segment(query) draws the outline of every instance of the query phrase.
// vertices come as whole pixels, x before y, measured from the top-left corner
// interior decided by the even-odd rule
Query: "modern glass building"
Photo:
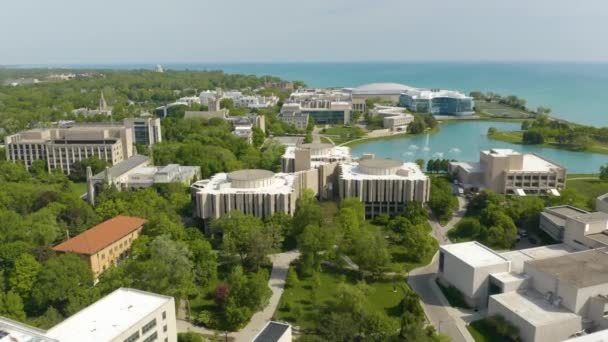
[[[400,95],[399,102],[400,106],[404,107],[413,112],[424,113],[431,113],[437,115],[453,115],[460,116],[473,114],[474,110],[474,102],[473,98],[455,91],[433,89],[431,90],[413,89],[405,92]]]

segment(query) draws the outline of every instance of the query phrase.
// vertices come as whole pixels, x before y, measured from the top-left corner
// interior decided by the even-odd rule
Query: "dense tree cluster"
[[[439,173],[442,172],[448,172],[449,160],[445,159],[429,159],[427,162],[426,167],[426,171],[429,172]]]
[[[522,122],[523,136],[521,141],[525,144],[537,144],[550,143],[567,148],[580,149],[586,149],[595,144],[602,144],[608,142],[608,127],[600,128],[569,123],[551,118],[547,114],[542,114],[537,116],[535,120]]]
[[[454,210],[458,208],[458,200],[454,195],[452,185],[444,178],[440,178],[436,177],[431,181],[430,197],[428,204],[429,207],[438,220],[443,221],[449,220],[452,216]]]
[[[433,129],[437,127],[438,123],[434,116],[430,113],[422,114],[414,113],[414,121],[409,124],[407,128],[407,132],[411,134],[418,134],[423,133],[427,129]]]

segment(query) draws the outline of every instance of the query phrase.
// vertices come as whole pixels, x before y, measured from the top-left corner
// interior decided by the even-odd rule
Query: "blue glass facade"
[[[307,110],[303,110],[302,113],[308,113],[312,117],[316,124],[344,124],[344,119],[345,111],[323,111]]]
[[[431,99],[417,99],[407,94],[401,94],[399,102],[400,106],[404,107],[413,112],[424,113],[430,113],[444,115],[465,115],[473,113],[474,103],[473,98],[438,97],[435,97]]]

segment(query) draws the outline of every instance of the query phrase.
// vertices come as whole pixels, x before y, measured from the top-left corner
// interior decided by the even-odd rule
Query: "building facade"
[[[300,107],[299,105],[295,104],[295,109],[293,112],[292,110],[294,106],[291,104],[284,104],[282,109],[278,116],[279,120],[287,124],[292,125],[299,130],[306,130],[309,121],[309,117],[310,117],[308,113],[303,113],[299,111]]]
[[[280,111],[288,116],[290,116],[286,113],[291,113],[306,114],[314,119],[315,123],[324,124],[346,124],[350,123],[352,107],[351,102],[351,97],[348,92],[332,89],[300,89],[290,95]]]
[[[281,173],[276,174],[271,171],[252,169],[235,171],[230,173],[219,173],[208,179],[199,181],[192,184],[192,194],[195,205],[194,216],[206,220],[219,218],[234,210],[238,210],[244,213],[262,218],[268,217],[280,211],[289,215],[293,215],[298,194],[294,185],[295,176],[291,174]]]
[[[450,115],[459,116],[472,115],[474,112],[474,99],[459,92],[447,90],[431,89],[409,89],[400,95],[399,101],[399,105],[413,112],[422,113],[430,113],[436,115]]]
[[[113,165],[131,157],[133,153],[132,129],[120,126],[80,126],[68,128],[34,129],[5,137],[6,155],[7,160],[15,162],[22,161],[28,170],[36,160],[44,161],[49,171],[59,170],[67,174],[71,173],[74,163],[88,158],[95,157],[108,162]]]
[[[423,203],[428,202],[430,189],[430,180],[415,163],[404,163],[393,160],[371,158],[348,163],[341,163],[338,182],[340,199],[352,197],[357,197],[364,203],[367,217],[372,218],[379,214],[395,215],[403,212],[405,203],[411,201]]]
[[[144,225],[147,221],[143,219],[139,218],[123,216],[117,216],[89,229],[82,233],[54,247],[53,250],[59,253],[75,253],[85,260],[96,278],[103,272],[112,265],[116,265],[129,255],[132,242],[140,236]]]
[[[161,120],[159,118],[143,117],[137,118],[126,118],[124,121],[124,126],[131,129],[133,132],[133,143],[140,144],[148,146],[158,143],[162,142],[161,124]]]
[[[464,187],[474,189],[488,189],[501,194],[528,195],[559,195],[559,190],[565,188],[566,172],[565,168],[539,155],[530,153],[523,154],[510,149],[493,149],[480,152],[480,163],[460,162],[450,162],[448,169],[450,173],[455,174]]]
[[[366,103],[368,99],[378,99],[385,103],[392,105],[396,105],[399,103],[400,95],[404,92],[414,88],[406,85],[395,83],[372,83],[370,84],[366,84],[355,88],[345,89],[347,91],[351,93],[353,110],[361,112],[366,111]]]

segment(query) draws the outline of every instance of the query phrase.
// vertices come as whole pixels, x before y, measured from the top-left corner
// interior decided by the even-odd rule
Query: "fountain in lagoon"
[[[430,138],[430,134],[427,134],[426,137],[425,147],[422,149],[427,152],[430,151],[430,145],[429,147]]]

